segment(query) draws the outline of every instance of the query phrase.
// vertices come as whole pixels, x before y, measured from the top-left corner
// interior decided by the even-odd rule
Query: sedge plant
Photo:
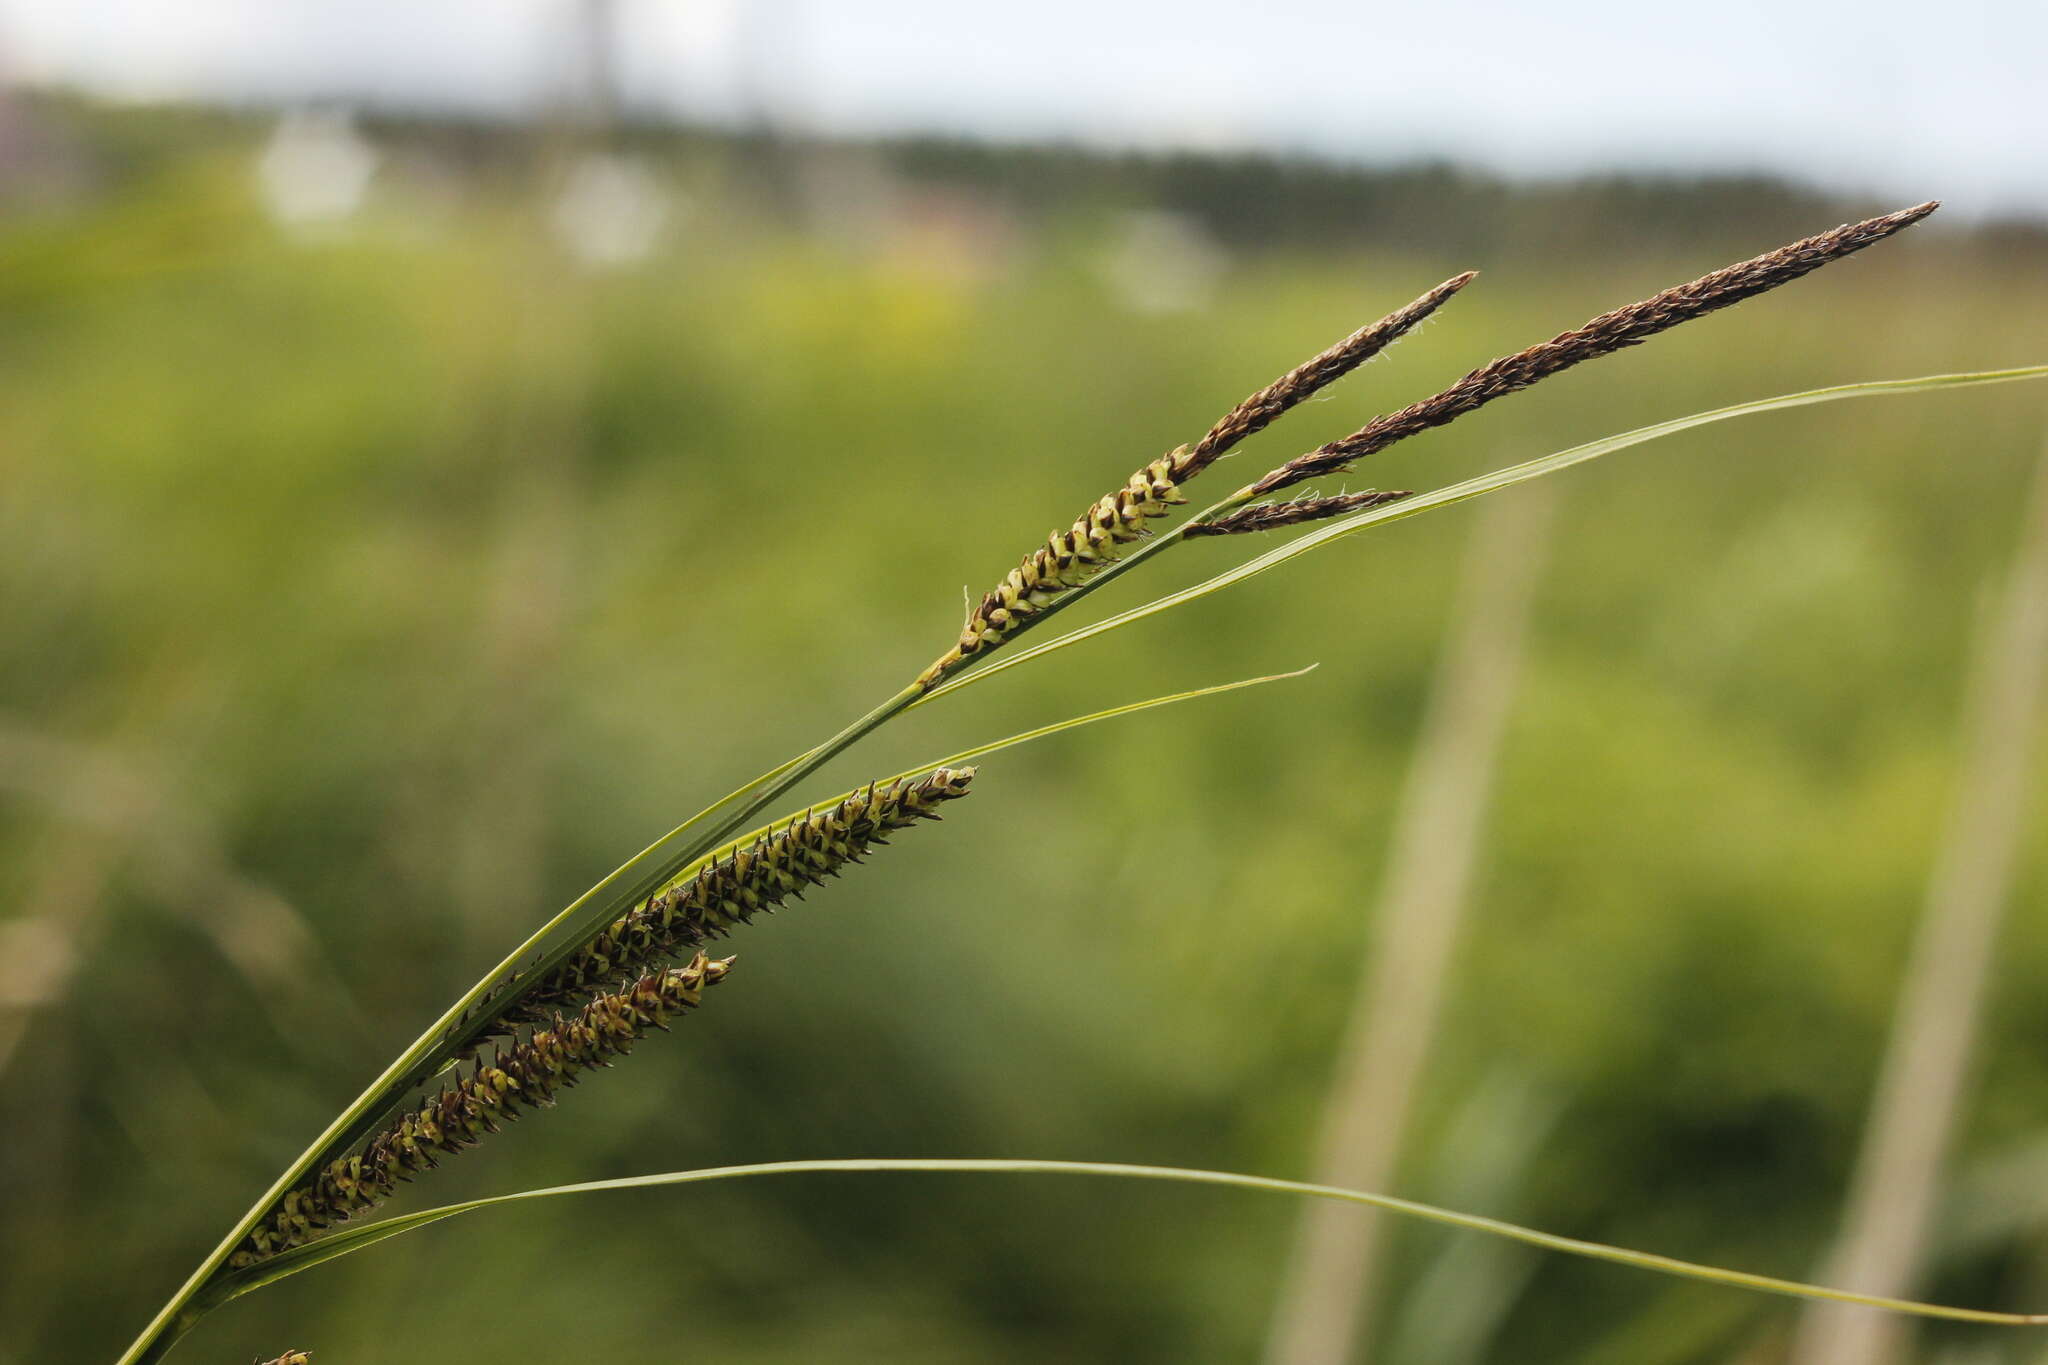
[[[1854,384],[1771,397],[1660,422],[1428,491],[1313,489],[1370,456],[1575,366],[1778,287],[1904,230],[1936,210],[1932,202],[1831,230],[1715,271],[1476,368],[1434,395],[1376,417],[1355,432],[1284,461],[1190,514],[1189,487],[1247,440],[1416,329],[1476,278],[1462,273],[1338,342],[1237,404],[1198,438],[1152,460],[1029,553],[969,608],[958,635],[899,690],[831,736],[719,799],[648,846],[515,946],[381,1071],[272,1183],[190,1273],[121,1357],[122,1365],[160,1361],[201,1318],[241,1295],[386,1239],[462,1213],[529,1199],[771,1174],[896,1171],[1068,1174],[1214,1184],[1357,1203],[1556,1250],[1753,1289],[1992,1324],[2048,1323],[2048,1316],[1953,1308],[1865,1296],[1593,1244],[1378,1195],[1238,1174],[1116,1164],[965,1159],[811,1161],[687,1171],[524,1191],[379,1219],[368,1218],[403,1180],[418,1178],[523,1112],[553,1105],[570,1086],[700,1005],[734,966],[703,948],[869,857],[892,836],[940,818],[940,808],[972,790],[977,759],[1021,743],[1162,706],[1296,676],[1282,673],[1122,705],[975,746],[774,819],[761,816],[822,766],[904,713],[998,674],[1235,585],[1352,534],[1485,495],[1676,432],[1796,406],[2048,377],[2048,366]],[[1026,647],[1017,642],[1124,575],[1188,540],[1227,538],[1268,546],[1204,581]]]

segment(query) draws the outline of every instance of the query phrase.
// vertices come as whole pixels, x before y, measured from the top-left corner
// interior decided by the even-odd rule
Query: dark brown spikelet
[[[1725,268],[1594,319],[1579,328],[1479,368],[1440,393],[1375,420],[1357,432],[1290,461],[1262,478],[1250,491],[1261,496],[1350,467],[1350,463],[1425,430],[1445,424],[1497,398],[1515,393],[1567,368],[1641,342],[1665,330],[1798,279],[1828,263],[1889,237],[1934,212],[1939,203],[1929,202],[1902,211],[1842,226]]]
[[[649,974],[614,992],[598,996],[570,1017],[556,1016],[547,1027],[475,1064],[469,1075],[387,1126],[358,1154],[335,1160],[305,1184],[288,1193],[229,1261],[236,1268],[251,1266],[383,1203],[401,1181],[436,1166],[440,1156],[461,1151],[532,1106],[549,1106],[559,1088],[573,1084],[581,1072],[621,1055],[650,1030],[666,1028],[668,1019],[698,1005],[703,990],[725,978],[732,960],[711,960],[700,954],[686,966]]]
[[[1148,521],[1169,515],[1173,507],[1187,502],[1179,489],[1235,446],[1292,408],[1374,357],[1425,319],[1476,276],[1470,271],[1444,282],[1412,302],[1356,332],[1239,403],[1192,446],[1179,446],[1133,475],[1123,488],[1099,500],[1064,530],[1055,532],[970,611],[958,642],[920,675],[918,685],[928,691],[958,664],[1001,643],[1017,627],[1121,557],[1127,546],[1149,534]]]
[[[1396,501],[1414,495],[1412,490],[1376,491],[1250,505],[1212,521],[1192,523],[1186,532],[1191,537],[1255,533],[1321,520]]]
[[[938,807],[967,794],[976,769],[939,769],[921,778],[870,786],[825,811],[807,814],[657,894],[612,925],[525,996],[503,1022],[507,1029],[545,1017],[665,958],[679,955],[781,905],[887,841],[886,835],[925,820],[939,820]]]
[[[1476,272],[1466,272],[1443,282],[1409,304],[1364,327],[1252,395],[1218,421],[1200,441],[1176,457],[1175,478],[1184,484],[1242,441],[1260,431],[1295,406],[1367,362],[1418,325],[1476,277]]]

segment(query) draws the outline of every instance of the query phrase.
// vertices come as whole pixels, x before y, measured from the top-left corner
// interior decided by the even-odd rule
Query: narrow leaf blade
[[[2048,1325],[2048,1314],[2027,1314],[1963,1308],[1858,1293],[1702,1264],[1549,1233],[1500,1220],[1373,1193],[1238,1173],[1120,1163],[991,1159],[896,1159],[879,1158],[776,1162],[672,1172],[533,1189],[430,1209],[335,1233],[220,1281],[204,1302],[207,1308],[401,1234],[465,1213],[529,1200],[776,1175],[844,1173],[951,1173],[1060,1175],[1173,1182],[1346,1202],[1567,1254],[1626,1265],[1656,1273],[1804,1299],[1829,1301],[1883,1309],[1916,1317],[2012,1326]]]

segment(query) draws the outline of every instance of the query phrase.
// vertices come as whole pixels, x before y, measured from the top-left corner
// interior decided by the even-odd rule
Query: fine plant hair
[[[1449,388],[1285,463],[1218,502],[1170,525],[1191,480],[1297,406],[1409,334],[1475,278],[1461,273],[1312,358],[1236,405],[1199,439],[1154,460],[1031,553],[971,610],[960,634],[924,671],[840,731],[746,783],[651,844],[510,950],[380,1073],[278,1177],[167,1302],[122,1357],[122,1365],[159,1361],[205,1315],[242,1294],[431,1222],[512,1200],[800,1170],[1054,1171],[1228,1185],[1351,1201],[1579,1254],[1720,1282],[1986,1323],[2048,1319],[1860,1296],[1592,1244],[1380,1196],[1227,1173],[1133,1166],[978,1159],[819,1161],[680,1172],[514,1193],[363,1222],[398,1186],[530,1108],[545,1106],[587,1069],[612,1063],[646,1033],[693,1006],[730,968],[696,951],[851,864],[969,790],[975,756],[1136,712],[1299,674],[1277,674],[1109,708],[971,748],[753,827],[765,812],[831,760],[897,717],[972,683],[1239,582],[1338,538],[1495,491],[1682,429],[1802,404],[2048,377],[2048,367],[1866,383],[1765,399],[1658,423],[1427,492],[1371,491],[1269,500],[1274,493],[1344,469],[1351,462],[1563,370],[1791,281],[1926,217],[1933,203],[1833,230],[1699,278],[1477,369]],[[1191,537],[1218,542],[1308,527],[1207,581],[989,663],[995,652],[1165,550]],[[303,1365],[303,1351],[276,1358],[280,1365]],[[682,968],[662,964],[695,953]]]

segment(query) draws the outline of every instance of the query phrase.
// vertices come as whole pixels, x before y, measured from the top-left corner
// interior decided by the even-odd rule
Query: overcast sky
[[[1644,0],[1411,0],[1269,0],[1251,5],[1202,0],[1038,0],[1028,5],[949,0],[613,0],[621,84],[628,98],[698,116],[731,117],[756,109],[805,128],[850,132],[915,130],[1127,144],[1303,150],[1374,162],[1442,154],[1509,172],[1538,175],[1592,168],[1761,169],[1903,201],[1941,196],[1955,218],[2021,210],[2048,218],[2048,0],[1865,0],[1854,6],[1723,0],[1710,5]],[[527,108],[566,80],[576,0],[0,0],[0,72],[132,97],[217,96],[292,101],[359,98],[511,111]]]

